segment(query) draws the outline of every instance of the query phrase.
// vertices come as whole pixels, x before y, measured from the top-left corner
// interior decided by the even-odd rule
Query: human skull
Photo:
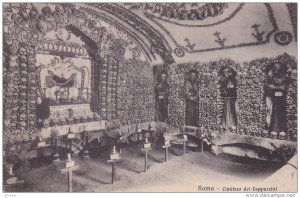
[[[18,118],[17,115],[11,115],[10,118],[12,122],[17,122]]]
[[[27,78],[23,77],[20,79],[22,84],[23,82],[24,84],[27,83]]]
[[[296,133],[291,136],[292,141],[297,141],[297,134]]]
[[[11,123],[10,125],[10,129],[13,133],[16,129],[16,123]]]
[[[248,129],[244,129],[244,134],[246,135],[250,134],[249,133]]]
[[[26,130],[27,125],[25,121],[21,121],[20,124],[20,126],[22,130]]]
[[[23,113],[21,114],[20,115],[20,119],[21,121],[25,121],[27,119],[27,115]]]
[[[263,130],[262,133],[262,137],[267,138],[269,136],[269,132],[267,130]]]
[[[210,136],[211,140],[214,140],[212,141],[216,140],[217,134],[215,133],[211,133]]]
[[[36,115],[31,113],[29,115],[29,119],[31,120],[35,120],[36,119]]]
[[[20,73],[14,73],[14,78],[17,79],[21,77]]]
[[[87,117],[83,115],[81,118],[81,122],[86,122],[87,121]]]
[[[271,137],[272,139],[276,139],[278,137],[278,133],[274,131],[271,132]]]
[[[279,139],[284,140],[286,139],[286,133],[282,131],[282,132],[279,133]]]
[[[99,114],[95,113],[92,115],[94,116],[94,120],[99,121],[101,120],[101,116]]]
[[[43,8],[42,7],[42,11],[41,9],[44,18],[47,19],[47,18],[51,18],[52,17],[52,13],[51,9],[47,6]]]
[[[48,128],[50,125],[50,121],[47,119],[46,118],[43,122],[43,126],[44,128]]]
[[[28,74],[28,72],[23,70],[22,72],[21,70],[21,77],[25,77],[26,78]]]
[[[23,19],[23,20],[27,21],[29,19],[28,12],[27,14],[26,9],[20,9],[18,13]]]
[[[36,101],[35,100],[31,100],[30,99],[29,104],[30,109],[35,109],[36,107]]]
[[[27,59],[28,58],[24,55],[21,55],[20,58],[20,62],[22,62],[26,63]]]
[[[64,9],[62,5],[56,5],[55,9],[55,13],[58,15],[63,15],[64,13]]]
[[[21,92],[20,95],[21,98],[26,98],[27,97],[27,93],[23,92]]]
[[[32,64],[28,64],[30,65],[28,66],[29,68],[30,73],[31,72],[35,72],[36,70],[36,66]]]
[[[14,91],[12,94],[14,98],[15,96],[15,98],[19,96],[19,92]]]
[[[29,99],[33,101],[35,101],[37,98],[36,94],[30,94]]]
[[[23,106],[19,108],[20,113],[22,114],[26,114],[27,113],[27,109],[26,106]]]
[[[20,85],[19,87],[19,91],[22,92],[26,92],[27,91],[27,87],[24,85]]]
[[[27,69],[28,64],[27,66],[27,64],[23,62],[23,63],[20,64],[21,69],[23,70]]]
[[[65,125],[66,123],[66,122],[65,118],[60,118],[59,121],[60,126],[61,125]]]
[[[38,18],[38,11],[34,8],[32,8],[29,13],[30,18],[33,19],[33,20]]]
[[[69,117],[69,118],[66,119],[68,125],[69,124],[71,125],[74,124],[74,119]]]
[[[23,22],[23,19],[21,15],[17,14],[13,14],[12,17],[13,20],[15,24],[19,25],[20,24]]]
[[[33,86],[30,87],[30,92],[31,94],[35,94],[37,90],[37,88]]]
[[[68,14],[69,15],[73,14],[74,10],[74,7],[69,5],[64,5],[64,12]]]
[[[22,99],[18,102],[22,105],[25,106],[26,106],[27,102],[26,100]]]
[[[19,50],[19,54],[22,55],[27,55],[27,49],[23,47],[22,46]]]
[[[74,119],[74,123],[80,123],[80,117],[79,116],[75,116]]]
[[[14,107],[12,108],[11,109],[11,113],[13,114],[17,114],[19,109],[18,107]]]
[[[18,65],[18,61],[15,59],[11,59],[9,62],[10,67],[13,68],[17,67]]]
[[[87,119],[89,122],[92,121],[93,121],[94,117],[93,115],[89,115],[88,114]]]
[[[57,118],[53,118],[51,121],[51,126],[55,126],[59,124],[59,120]]]
[[[12,102],[13,105],[16,106],[18,105],[19,100],[17,99],[13,99]]]
[[[41,32],[45,32],[47,30],[48,26],[46,21],[41,20],[37,23],[37,27]]]
[[[30,81],[30,85],[33,86],[35,86],[37,84],[36,79],[31,79]]]
[[[72,103],[76,103],[77,101],[78,100],[74,97],[72,97],[71,100]]]
[[[34,65],[34,67],[36,63],[36,59],[35,58],[31,56],[31,57],[28,58],[28,63]]]

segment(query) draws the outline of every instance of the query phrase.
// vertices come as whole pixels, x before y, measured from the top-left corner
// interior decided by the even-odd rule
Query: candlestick
[[[69,152],[67,155],[68,160],[67,158],[67,161],[71,161],[72,159],[71,158],[71,154]]]

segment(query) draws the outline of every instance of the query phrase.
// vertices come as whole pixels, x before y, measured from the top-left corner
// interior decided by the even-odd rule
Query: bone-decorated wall
[[[243,135],[282,139],[295,141],[297,136],[296,91],[297,71],[295,58],[297,49],[296,4],[209,3],[179,4],[138,3],[134,4],[100,4],[10,3],[3,6],[4,52],[3,80],[4,84],[4,141],[7,145],[36,139],[42,128],[47,128],[57,125],[70,125],[78,123],[96,123],[102,120],[108,121],[106,128],[116,128],[123,125],[132,125],[156,120],[170,123],[175,126],[196,125],[209,132],[224,131]],[[39,98],[49,98],[51,117],[39,119],[38,108]]]
[[[168,71],[168,82],[170,86],[168,101],[169,116],[168,119],[171,124],[180,127],[186,125],[190,125],[187,120],[187,106],[185,82],[189,80],[189,71],[196,71],[198,75],[197,82],[199,96],[198,105],[194,107],[200,109],[197,118],[198,120],[194,126],[203,127],[204,130],[210,133],[217,133],[228,130],[230,132],[242,135],[247,135],[259,137],[280,139],[297,141],[297,115],[296,111],[297,107],[297,69],[295,57],[286,54],[271,58],[256,59],[249,62],[240,63],[229,59],[221,59],[217,61],[212,61],[207,63],[195,62],[173,65],[168,68],[164,68],[164,71]],[[267,100],[268,96],[268,73],[273,62],[281,64],[282,70],[284,77],[284,88],[283,95],[279,96],[284,98],[282,102],[279,106],[284,108],[280,108],[281,122],[285,123],[281,130],[274,131],[268,127],[268,115],[275,112],[269,109]],[[225,68],[231,68],[236,74],[233,85],[236,90],[236,95],[231,107],[229,107],[234,109],[232,113],[236,120],[232,121],[234,126],[233,130],[229,128],[224,127],[224,108],[226,108],[226,97],[222,96],[222,88],[226,82],[222,82],[223,74]],[[157,70],[158,77],[161,71]]]
[[[153,74],[145,51],[141,45],[122,28],[112,24],[104,18],[98,17],[92,13],[70,4],[6,4],[4,15],[4,88],[4,141],[7,145],[34,140],[40,135],[40,129],[58,125],[107,120],[109,126],[114,126],[153,121],[154,117]],[[39,119],[37,106],[39,98],[48,98],[50,106],[51,115],[46,118]]]

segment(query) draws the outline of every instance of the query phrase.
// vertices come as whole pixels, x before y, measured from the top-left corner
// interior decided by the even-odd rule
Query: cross
[[[144,172],[147,172],[148,168],[148,151],[151,150],[151,143],[148,142],[148,138],[145,138],[145,142],[142,149],[140,150],[145,153],[145,165],[144,163],[145,167]]]
[[[71,157],[69,153],[68,156],[68,161],[66,163],[66,168],[62,169],[61,170],[61,174],[66,173],[68,173],[68,192],[72,192],[72,171],[80,169],[79,168],[78,164],[76,167],[74,161],[71,160]]]
[[[56,130],[57,125],[55,125],[51,132],[52,132],[53,136],[52,139],[53,137],[53,143],[52,147],[53,145],[55,152],[53,155],[53,163],[56,163],[60,161],[59,157],[58,146],[58,133],[57,128]]]
[[[112,182],[111,183],[113,184],[115,179],[116,171],[115,164],[121,161],[121,159],[119,158],[117,159],[112,159],[107,161],[107,164],[111,164],[112,166]]]
[[[112,166],[112,184],[114,183],[115,175],[116,171],[115,166],[116,163],[121,161],[120,154],[117,152],[116,147],[117,146],[113,146],[112,152],[111,152],[110,156],[110,160],[107,161],[107,164],[111,164]]]
[[[167,163],[168,159],[168,148],[171,146],[170,141],[165,139],[165,142],[163,146],[161,147],[165,149],[165,160]]]
[[[69,152],[70,154],[72,151],[73,139],[77,138],[76,137],[74,133],[72,133],[70,128],[69,126],[69,131],[67,135],[68,142]]]
[[[183,137],[182,142],[183,140],[183,154],[186,154],[186,143],[188,140],[188,138],[186,134],[184,134]]]

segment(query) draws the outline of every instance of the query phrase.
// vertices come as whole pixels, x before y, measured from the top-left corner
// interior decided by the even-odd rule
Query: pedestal
[[[144,172],[147,172],[148,170],[148,153],[150,149],[151,151],[151,147],[149,148],[142,148],[141,151],[145,153],[145,160],[144,167],[145,165],[144,169]]]
[[[90,159],[88,148],[88,146],[89,136],[87,132],[84,133],[85,144],[84,148],[83,157],[85,159]]]
[[[183,135],[183,154],[186,154],[186,143],[188,140],[187,135]]]
[[[54,148],[55,152],[54,150],[55,153],[53,155],[53,163],[57,163],[60,162],[58,150],[58,138],[59,137],[55,136],[53,138],[53,144]]]
[[[165,149],[165,162],[169,161],[168,160],[168,148],[172,145],[164,145],[161,147]]]
[[[68,162],[67,161],[66,166],[68,168],[62,169],[61,170],[62,175],[64,173],[68,173],[68,192],[72,192],[72,172],[75,170],[79,169],[79,166],[74,166],[68,167],[68,163],[71,163],[69,162]],[[70,161],[72,162],[74,161]]]
[[[121,159],[112,159],[114,160],[109,160],[108,159],[107,164],[111,164],[112,168],[112,176],[111,180],[112,182],[111,183],[113,184],[115,179],[116,171],[115,164],[121,161]]]

